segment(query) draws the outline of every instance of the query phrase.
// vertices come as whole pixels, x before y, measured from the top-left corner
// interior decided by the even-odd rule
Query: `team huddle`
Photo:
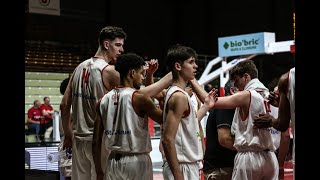
[[[275,152],[280,143],[274,140],[277,135],[279,139],[278,129],[285,132],[291,119],[294,125],[294,68],[280,78],[277,96],[270,96],[270,91],[258,80],[258,70],[252,60],[245,60],[240,62],[231,70],[229,82],[239,91],[223,97],[218,97],[216,88],[206,92],[195,78],[197,71],[197,54],[194,49],[181,45],[174,45],[168,49],[166,59],[170,72],[158,81],[154,83],[153,76],[159,65],[156,59],[146,61],[138,55],[133,53],[124,53],[124,42],[127,36],[120,27],[108,26],[101,30],[98,39],[99,47],[94,57],[89,58],[77,66],[69,81],[60,106],[62,123],[64,133],[63,148],[72,148],[72,163],[71,178],[75,180],[128,180],[148,180],[153,179],[153,172],[151,159],[149,154],[152,150],[150,134],[148,126],[148,117],[160,124],[162,128],[160,145],[164,163],[163,168],[163,176],[165,180],[199,180],[205,152],[202,129],[200,122],[210,109],[235,109],[231,128],[231,132],[228,136],[232,141],[230,149],[236,151],[231,177],[235,180],[277,180],[279,166]],[[279,107],[278,118],[273,114],[270,104]],[[198,107],[193,106],[192,96],[199,100]],[[157,108],[152,99],[157,98],[161,105]],[[188,91],[187,84],[192,90],[191,96]],[[272,97],[272,101],[266,100]]]

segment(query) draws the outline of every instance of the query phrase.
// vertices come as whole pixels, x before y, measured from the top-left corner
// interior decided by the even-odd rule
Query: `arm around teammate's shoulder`
[[[145,94],[138,91],[136,91],[133,96],[133,106],[136,112],[140,117],[144,117],[146,115],[155,121],[160,124],[162,124],[163,119],[162,116],[162,110],[156,107],[154,103],[151,99],[150,97],[149,97]]]

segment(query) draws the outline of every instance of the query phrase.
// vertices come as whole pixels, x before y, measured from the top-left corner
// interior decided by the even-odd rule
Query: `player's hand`
[[[218,99],[217,96],[219,95],[217,94],[218,90],[214,88],[207,94],[207,95],[205,99],[204,104],[208,105],[210,107],[208,108],[213,108],[213,107],[215,103]]]
[[[254,117],[254,128],[267,128],[272,126],[272,122],[274,119],[275,118],[271,115],[267,113],[268,114],[261,113],[263,114],[259,114],[259,115]]]
[[[69,133],[65,132],[64,135],[63,149],[67,149],[66,148],[72,149],[72,143],[73,137],[72,133]]]
[[[274,106],[277,107],[279,107],[279,103],[280,99],[279,94],[276,92],[272,92],[274,91],[270,92],[269,96],[268,97],[269,103]]]
[[[158,60],[156,59],[152,59],[149,61],[147,61],[147,67],[146,72],[147,70],[147,75],[153,75],[158,68],[159,66]]]

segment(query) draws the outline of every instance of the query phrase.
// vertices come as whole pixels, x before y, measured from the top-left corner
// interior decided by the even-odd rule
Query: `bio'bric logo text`
[[[231,48],[235,47],[248,46],[254,46],[259,44],[259,39],[254,39],[253,37],[253,39],[248,41],[248,40],[243,39],[242,41],[236,41],[238,40],[227,42],[225,42],[223,46],[226,50],[230,47]]]

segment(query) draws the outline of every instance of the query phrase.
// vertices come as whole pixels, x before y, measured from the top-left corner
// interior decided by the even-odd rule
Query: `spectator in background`
[[[28,129],[29,129],[34,132],[35,132],[36,136],[37,142],[40,142],[40,124],[42,119],[44,119],[44,117],[42,115],[41,108],[40,110],[41,102],[39,100],[35,100],[33,104],[34,106],[29,109],[28,112],[28,121],[27,119]]]
[[[206,127],[206,133],[207,137],[206,150],[204,157],[204,165],[203,169],[205,178],[207,180],[231,180],[234,164],[234,159],[237,152],[235,148],[233,147],[234,141],[233,137],[231,135],[231,129],[235,108],[231,109],[214,109],[210,110],[210,115],[209,115]],[[225,85],[224,89],[225,93],[225,97],[231,95],[237,92],[237,88],[234,87],[234,81],[229,80]]]
[[[53,119],[52,117],[54,113],[53,107],[50,104],[50,98],[45,96],[43,100],[44,102],[40,107],[41,112],[43,117],[45,118],[40,121],[40,135],[41,140],[43,140],[44,134],[47,129],[53,125]]]

